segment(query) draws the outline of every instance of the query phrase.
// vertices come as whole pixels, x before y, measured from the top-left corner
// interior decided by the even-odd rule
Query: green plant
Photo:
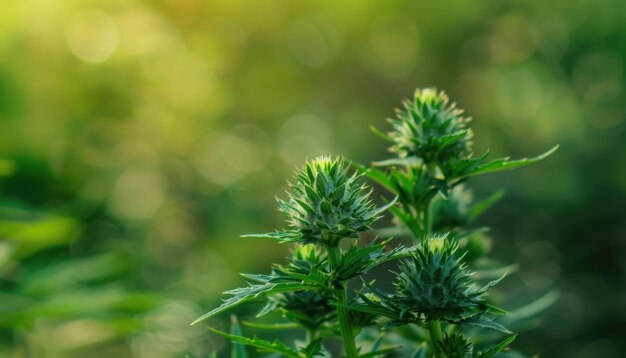
[[[340,336],[346,357],[402,356],[451,358],[462,357],[490,357],[504,350],[517,337],[493,318],[506,313],[489,302],[488,291],[502,279],[505,268],[482,270],[479,258],[487,255],[489,244],[484,228],[470,229],[466,227],[501,196],[500,192],[474,204],[471,193],[462,185],[471,176],[532,164],[550,155],[557,147],[533,159],[511,160],[507,158],[487,160],[488,153],[476,157],[472,150],[472,132],[467,126],[470,120],[444,94],[433,89],[417,90],[413,100],[405,102],[396,119],[390,119],[392,130],[388,133],[374,131],[392,143],[390,150],[394,157],[369,167],[357,166],[357,173],[349,174],[349,165],[341,158],[320,157],[307,162],[297,174],[287,200],[278,200],[279,209],[287,216],[288,229],[252,236],[269,238],[296,246],[286,264],[275,264],[270,274],[245,274],[248,286],[226,292],[230,297],[221,305],[196,320],[194,324],[250,301],[263,299],[266,303],[257,316],[280,312],[285,322],[270,324],[247,324],[255,329],[303,329],[306,339],[289,345],[279,340],[269,341],[257,337],[251,338],[208,328],[234,342],[236,356],[246,356],[241,345],[250,345],[264,352],[274,352],[289,357],[330,356],[324,345],[326,339]],[[392,289],[382,289],[367,274],[373,268],[396,260]],[[370,198],[372,190],[360,182],[364,175],[389,191],[395,198],[378,209]],[[376,230],[376,239],[363,234],[387,211],[392,212],[394,219],[391,227]],[[491,329],[506,337],[500,343],[484,348],[486,338],[476,329]],[[390,235],[413,238],[412,245],[393,244]],[[474,272],[484,279],[499,273],[493,280],[480,286]],[[241,332],[239,324],[234,320],[232,332]]]

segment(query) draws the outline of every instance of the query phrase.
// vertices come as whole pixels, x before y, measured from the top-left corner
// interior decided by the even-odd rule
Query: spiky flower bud
[[[324,156],[306,162],[303,168],[296,174],[296,182],[290,185],[289,199],[285,201],[279,200],[279,210],[287,215],[290,227],[286,234],[291,236],[291,241],[296,241],[307,244],[312,243],[336,246],[342,238],[357,238],[359,232],[369,230],[373,222],[379,218],[380,209],[375,209],[370,198],[371,190],[359,182],[359,174],[348,175],[348,166],[342,158],[332,158]]]
[[[336,314],[336,309],[333,303],[333,297],[328,294],[317,291],[295,291],[274,296],[270,298],[275,302],[277,308],[281,310],[286,318],[308,329],[317,330],[323,323],[333,320]]]
[[[477,290],[472,287],[471,273],[463,261],[463,257],[457,255],[458,244],[454,241],[443,236],[426,239],[413,253],[411,257],[402,264],[395,284],[397,291],[396,299],[402,306],[405,311],[420,315],[424,315],[427,320],[441,319],[454,321],[482,303],[482,295],[486,292],[487,288]]]
[[[272,311],[279,310],[285,318],[301,326],[311,330],[317,330],[325,323],[333,320],[336,315],[336,308],[333,303],[334,301],[334,296],[328,292],[317,290],[313,290],[307,291],[303,290],[299,291],[288,292],[270,296],[267,303],[257,315],[262,316]],[[292,256],[289,261],[291,263],[287,269],[293,272],[297,272],[303,275],[310,273],[312,267],[318,267],[325,259],[322,249],[314,245],[300,245],[295,248]],[[284,269],[277,265],[276,270]]]
[[[472,132],[466,127],[471,118],[463,117],[463,110],[458,108],[454,102],[450,102],[448,96],[442,91],[438,92],[435,88],[416,89],[413,101],[404,101],[402,109],[397,110],[397,118],[389,120],[393,128],[386,138],[394,143],[389,150],[401,157],[419,157],[427,163],[451,157],[466,157],[471,151],[471,144]]]
[[[472,347],[471,342],[461,333],[456,332],[451,334],[446,334],[441,341],[438,342],[437,348],[439,355],[445,358],[468,358]]]

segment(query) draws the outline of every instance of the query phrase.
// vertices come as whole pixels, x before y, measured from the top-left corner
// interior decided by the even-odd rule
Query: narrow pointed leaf
[[[473,317],[459,322],[460,324],[473,326],[481,328],[487,328],[495,330],[503,333],[510,334],[514,334],[502,325],[492,320],[485,317],[480,316],[478,317]]]
[[[511,311],[509,315],[505,319],[506,322],[510,324],[516,322],[532,317],[543,311],[548,308],[554,304],[558,301],[560,295],[557,290],[551,290],[544,295],[526,305]]]
[[[510,160],[506,158],[497,159],[487,163],[478,166],[474,169],[467,172],[462,175],[464,177],[472,176],[494,172],[511,169],[528,165],[533,164],[542,160],[546,158],[555,152],[559,147],[558,145],[548,151],[538,156],[531,158],[525,158],[518,160]]]
[[[316,290],[322,288],[318,286],[313,286],[297,282],[282,282],[278,283],[269,283],[261,285],[255,285],[228,291],[227,293],[234,296],[223,301],[223,304],[200,317],[190,324],[193,325],[235,307],[259,297],[261,297],[273,294],[302,290]]]
[[[468,213],[468,217],[469,221],[473,221],[481,215],[488,209],[503,197],[505,191],[499,190],[494,193],[485,199],[473,205]]]
[[[207,327],[210,331],[216,334],[235,342],[254,347],[261,351],[266,352],[273,352],[282,354],[287,357],[292,358],[299,358],[298,352],[293,349],[288,347],[278,340],[271,342],[257,338],[258,337],[249,338],[241,336],[231,334],[214,329],[210,327]]]
[[[514,341],[517,336],[517,334],[516,334],[507,338],[495,346],[492,347],[488,350],[484,352],[479,353],[478,356],[480,358],[488,358],[493,356],[503,350]]]
[[[231,358],[248,358],[247,353],[243,344],[236,341],[232,341],[232,345]],[[235,315],[231,315],[231,335],[237,336],[241,336],[242,332],[241,327]]]
[[[242,321],[242,324],[247,327],[264,330],[289,330],[302,328],[300,326],[295,323],[287,323],[265,324],[246,321]]]

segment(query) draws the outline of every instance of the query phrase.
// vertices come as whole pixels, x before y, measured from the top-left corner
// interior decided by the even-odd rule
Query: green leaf
[[[294,323],[287,323],[265,324],[259,323],[244,321],[241,322],[245,326],[258,329],[267,330],[289,330],[302,328],[300,326]]]
[[[454,144],[460,140],[466,137],[468,133],[471,133],[471,129],[464,129],[453,133],[441,136],[438,140],[439,142],[439,147],[438,151],[440,152],[450,146]]]
[[[486,317],[482,316],[477,317],[473,317],[460,321],[459,324],[491,329],[504,333],[509,334],[514,334],[502,325]]]
[[[410,167],[417,166],[423,163],[422,159],[417,157],[413,157],[399,158],[393,158],[385,160],[372,162],[372,165],[376,167],[395,166],[406,166]]]
[[[491,314],[498,315],[507,315],[508,313],[509,312],[505,310],[493,305],[486,303],[484,305],[486,308],[486,312]]]
[[[474,273],[473,278],[476,280],[490,279],[497,278],[516,272],[519,268],[517,264],[512,264],[510,265],[487,269],[477,269]]]
[[[496,285],[505,278],[508,273],[503,274],[503,275],[496,279],[491,281],[484,286],[480,288],[477,292],[487,292],[488,290]]]
[[[298,241],[298,237],[295,233],[287,231],[279,232],[278,230],[277,232],[257,234],[250,234],[240,235],[240,237],[245,238],[268,238],[276,240],[282,243],[289,243]]]
[[[470,209],[467,215],[469,221],[473,221],[481,215],[503,197],[505,191],[499,190],[494,193],[485,199],[473,205]]]
[[[503,350],[514,341],[517,336],[517,334],[516,334],[507,338],[495,346],[492,347],[488,350],[484,352],[479,353],[478,356],[480,358],[489,358]]]
[[[385,188],[394,194],[397,194],[397,191],[391,179],[382,171],[375,168],[369,168],[359,164],[354,164],[358,171]]]
[[[412,355],[411,358],[426,358],[426,354],[427,350],[426,345],[425,343],[422,343],[415,351]]]
[[[387,134],[370,125],[370,129],[374,134],[378,136],[384,140],[388,141],[393,142],[393,138],[392,138]]]
[[[556,146],[544,153],[538,156],[531,158],[525,158],[518,160],[509,160],[509,157],[504,158],[496,159],[490,162],[483,164],[479,165],[475,168],[463,173],[462,177],[466,177],[489,173],[498,171],[507,170],[532,164],[536,163],[546,158],[555,152],[559,147],[557,144]]]
[[[398,200],[398,196],[395,196],[392,200],[381,207],[374,209],[374,211],[375,215],[379,215],[386,211],[394,205],[397,201]]]
[[[313,286],[297,282],[281,282],[277,283],[269,283],[258,285],[252,285],[247,287],[239,288],[224,293],[234,296],[223,301],[223,304],[200,317],[190,324],[193,325],[212,317],[220,313],[259,297],[267,296],[272,294],[303,290],[316,290],[322,288],[318,286]]]
[[[235,342],[254,347],[263,352],[273,352],[282,354],[287,357],[294,358],[300,358],[298,352],[277,340],[271,342],[255,337],[251,338],[235,335],[220,331],[211,327],[207,327],[210,331],[216,334]]]
[[[235,341],[232,341],[232,345],[231,358],[247,358],[248,356],[244,345]],[[231,334],[235,336],[241,336],[242,332],[241,327],[235,315],[231,315]]]
[[[312,341],[305,347],[300,349],[300,352],[303,353],[306,358],[312,358],[321,354],[322,348],[322,339],[321,337]]]
[[[371,349],[370,352],[374,352],[380,349],[381,344],[382,345],[385,334],[383,333],[381,333],[376,339],[373,344]]]
[[[525,305],[510,312],[510,314],[504,320],[509,324],[511,324],[534,316],[548,308],[558,301],[560,295],[558,291],[555,289],[548,292],[544,295],[533,301]]]

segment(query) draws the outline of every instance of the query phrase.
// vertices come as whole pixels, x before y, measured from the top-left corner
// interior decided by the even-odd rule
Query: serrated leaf
[[[234,296],[223,301],[223,304],[198,318],[190,325],[194,325],[218,314],[256,298],[273,294],[280,293],[302,290],[316,290],[322,288],[318,286],[313,286],[297,282],[281,282],[277,283],[270,283],[259,285],[253,285],[228,291],[226,293]]]
[[[256,337],[250,338],[245,337],[237,335],[230,334],[210,327],[207,327],[210,331],[216,334],[235,342],[254,347],[261,351],[266,352],[272,352],[279,353],[291,358],[299,358],[298,352],[277,340],[270,342]]]
[[[477,292],[487,292],[488,290],[496,285],[506,277],[508,273],[504,273],[503,275],[496,279],[491,281],[479,289]]]
[[[504,158],[496,159],[487,163],[479,165],[475,168],[466,172],[464,172],[462,176],[465,177],[473,176],[483,174],[511,169],[528,165],[533,164],[542,160],[546,158],[555,152],[559,147],[557,144],[556,146],[544,153],[535,157],[531,158],[525,158],[517,160],[509,160],[509,158]]]

